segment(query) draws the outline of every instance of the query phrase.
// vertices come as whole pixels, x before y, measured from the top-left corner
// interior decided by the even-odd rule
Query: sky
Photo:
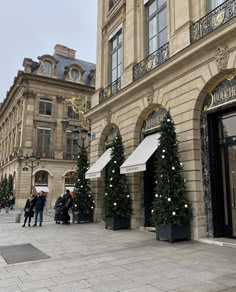
[[[18,70],[23,70],[23,61],[25,57],[30,58],[35,61],[38,61],[37,57],[46,54],[53,55],[55,45],[60,44],[76,50],[76,58],[94,63],[96,62],[96,35],[97,13],[97,0],[42,0],[38,1],[32,0],[2,0],[0,12],[0,103],[13,83],[14,78],[17,74]]]

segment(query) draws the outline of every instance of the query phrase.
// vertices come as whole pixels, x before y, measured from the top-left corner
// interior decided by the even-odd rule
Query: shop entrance
[[[236,237],[236,110],[219,114],[214,114],[209,117],[209,123],[210,141],[211,139],[210,148],[212,195],[213,216],[214,226],[214,233],[215,237]]]
[[[145,227],[149,227],[152,226],[151,217],[151,212],[153,203],[155,196],[154,192],[155,182],[155,172],[156,166],[155,168],[156,160],[156,151],[149,159],[147,163],[146,164],[146,170],[144,173],[144,213],[145,217],[144,222]]]
[[[221,152],[223,188],[224,203],[226,232],[228,236],[236,237],[236,206],[235,208],[236,192],[236,111],[231,113],[222,115],[219,120],[220,140]]]

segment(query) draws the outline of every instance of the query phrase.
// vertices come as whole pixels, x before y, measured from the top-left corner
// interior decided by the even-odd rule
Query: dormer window
[[[43,74],[47,76],[51,76],[52,74],[52,66],[51,62],[47,61],[44,61],[43,66]]]
[[[44,98],[40,98],[39,103],[39,114],[51,116],[52,114],[52,101],[48,99]]]
[[[73,80],[77,80],[79,76],[79,72],[75,69],[72,69],[71,72],[71,76]]]

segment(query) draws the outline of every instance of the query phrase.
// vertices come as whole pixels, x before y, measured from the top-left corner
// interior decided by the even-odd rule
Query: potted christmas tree
[[[183,168],[180,159],[178,141],[177,141],[174,123],[169,112],[168,113],[161,123],[160,130],[160,142],[157,153],[156,185],[155,188],[155,198],[152,213],[152,220],[156,227],[156,237],[158,241],[161,238],[167,238],[172,244],[175,240],[190,239],[190,223],[192,216],[191,207],[186,197],[185,182],[182,174]]]
[[[124,149],[121,136],[118,132],[112,143],[111,159],[107,170],[106,187],[106,191],[104,201],[105,229],[110,228],[113,230],[130,228],[130,223],[132,211],[132,202],[130,194],[128,188],[127,178],[125,174],[120,174],[120,167],[123,163],[125,159],[124,154]]]
[[[85,180],[85,173],[87,172],[88,168],[88,158],[87,151],[83,144],[80,149],[80,152],[77,161],[77,173],[74,192],[73,203],[73,224],[76,220],[77,223],[86,222],[93,222],[93,212],[95,204],[94,203],[94,198],[89,185],[89,180]]]

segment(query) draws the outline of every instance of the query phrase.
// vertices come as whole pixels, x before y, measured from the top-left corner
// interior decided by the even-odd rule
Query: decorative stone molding
[[[56,99],[58,103],[63,103],[65,101],[65,97],[63,96],[56,96]]]
[[[145,93],[145,96],[146,94],[148,104],[149,104],[153,103],[154,95],[154,91],[153,87],[151,87],[147,89]]]
[[[226,47],[219,46],[217,49],[215,56],[215,59],[218,70],[220,71],[227,68],[227,65],[229,54],[228,48]]]
[[[110,124],[111,122],[112,113],[110,109],[106,111],[108,112],[105,113],[105,117],[107,124]]]

